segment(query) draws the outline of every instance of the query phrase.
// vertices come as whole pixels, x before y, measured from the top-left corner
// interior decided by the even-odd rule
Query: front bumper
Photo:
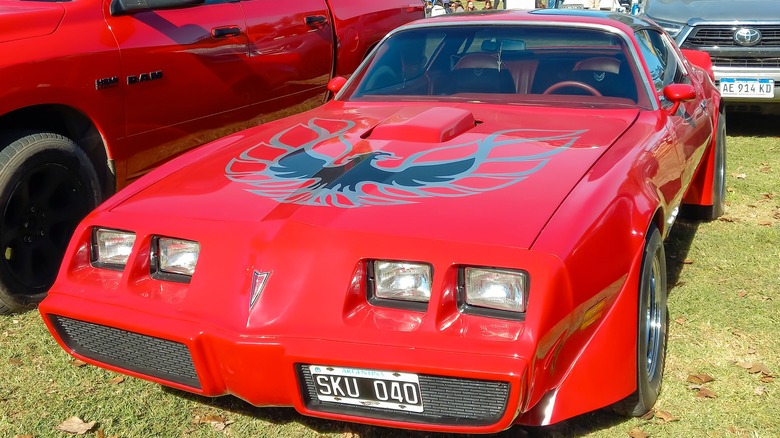
[[[277,336],[249,336],[208,327],[196,322],[145,313],[105,303],[73,304],[76,298],[65,295],[52,295],[40,307],[43,319],[59,343],[76,357],[99,366],[198,394],[213,396],[232,394],[256,406],[292,406],[302,414],[326,418],[385,426],[446,432],[489,433],[503,430],[511,426],[520,412],[520,401],[526,382],[526,363],[516,356],[487,356],[480,354],[378,344],[369,345],[321,338],[285,338]],[[319,401],[308,369],[310,364],[413,373],[418,375],[424,411],[420,413]],[[109,320],[98,315],[112,315]]]

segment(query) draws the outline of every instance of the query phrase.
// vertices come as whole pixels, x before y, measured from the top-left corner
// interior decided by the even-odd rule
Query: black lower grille
[[[296,364],[297,369],[306,406],[311,410],[352,415],[363,417],[431,424],[469,426],[483,426],[493,424],[500,420],[505,411],[508,399],[510,384],[506,382],[445,377],[426,375],[419,375],[419,383],[424,409],[423,413],[397,411],[367,406],[356,406],[318,400],[314,383],[308,365]]]
[[[80,355],[101,362],[135,372],[199,389],[201,388],[189,350],[184,344],[115,328],[82,321],[55,315],[51,315],[51,320],[54,327],[67,346]]]

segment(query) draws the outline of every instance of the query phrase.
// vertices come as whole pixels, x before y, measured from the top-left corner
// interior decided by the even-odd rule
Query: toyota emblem
[[[761,33],[758,29],[746,27],[743,27],[736,30],[733,37],[735,42],[740,45],[745,46],[753,46],[757,44],[761,41]]]

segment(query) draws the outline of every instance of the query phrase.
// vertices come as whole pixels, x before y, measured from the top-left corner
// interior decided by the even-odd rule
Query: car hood
[[[266,226],[278,227],[293,222],[302,223],[322,231],[380,234],[384,236],[529,247],[566,196],[601,155],[636,120],[638,109],[552,109],[471,104],[438,106],[416,104],[397,106],[332,102],[322,108],[248,130],[220,140],[221,147],[208,146],[182,158],[188,163],[163,178],[150,178],[128,198],[111,208],[114,213],[130,213],[145,217],[162,216],[234,223],[242,230]]]
[[[64,15],[64,9],[60,4],[52,2],[8,1],[0,1],[0,43],[52,34],[59,25]]]
[[[696,19],[726,21],[730,22],[741,21],[758,21],[765,20],[765,17],[780,17],[780,2],[775,1],[753,0],[650,0],[645,8],[645,12],[650,18],[686,23]]]

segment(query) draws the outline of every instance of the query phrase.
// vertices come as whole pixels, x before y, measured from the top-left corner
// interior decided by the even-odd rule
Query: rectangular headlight
[[[153,247],[153,256],[156,260],[153,259],[152,267],[156,269],[156,274],[163,279],[184,282],[188,282],[190,277],[194,274],[199,255],[200,247],[198,242],[182,239],[163,237],[155,237]]]
[[[417,305],[405,306],[401,305],[400,307],[418,308],[420,303],[425,307],[430,299],[431,291],[432,268],[429,264],[393,261],[380,261],[372,261],[373,285],[372,297],[381,300],[393,300],[411,303],[417,303]]]
[[[525,313],[527,308],[528,287],[529,281],[527,272],[521,271],[484,268],[466,267],[463,271],[462,285],[463,295],[462,299],[468,309],[486,309],[486,311],[477,310],[471,313],[478,313],[500,317],[519,318],[521,314]]]
[[[135,240],[135,233],[126,231],[117,230],[102,228],[93,228],[91,247],[92,246],[91,262],[96,266],[110,269],[123,270],[130,256]]]

